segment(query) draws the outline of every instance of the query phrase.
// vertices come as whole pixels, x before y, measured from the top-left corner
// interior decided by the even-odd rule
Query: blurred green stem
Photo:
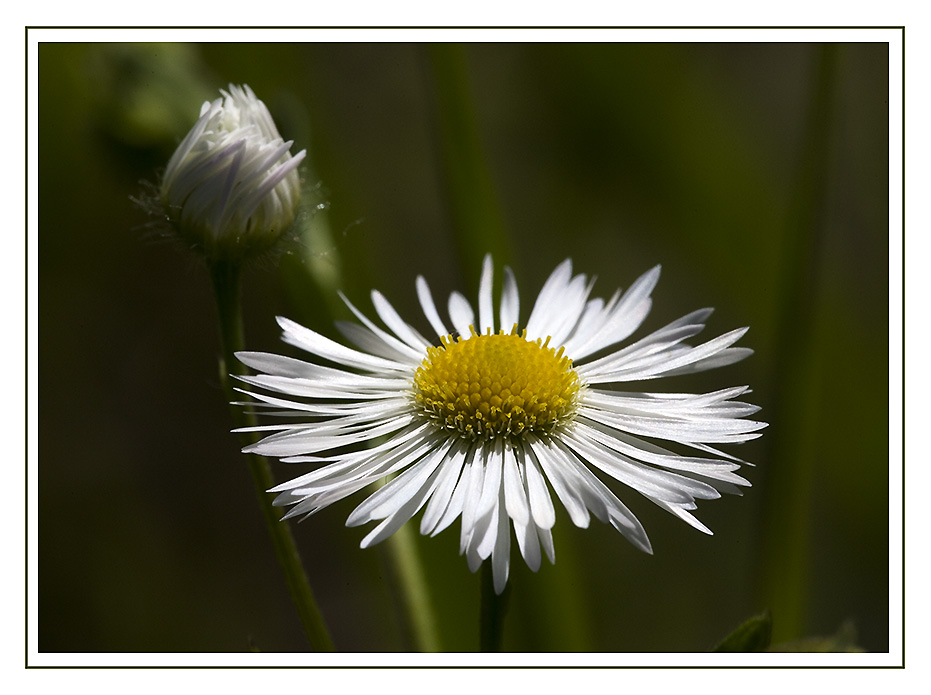
[[[248,455],[247,461],[261,509],[279,561],[304,630],[312,649],[316,651],[335,651],[321,614],[317,606],[288,523],[281,521],[282,511],[272,505],[272,499],[267,490],[275,485],[267,459],[257,455]],[[242,374],[246,371],[233,355],[244,348],[244,335],[241,305],[241,268],[239,264],[219,261],[209,266],[218,309],[222,350],[219,365],[220,378],[228,402],[232,403],[235,396],[230,374]],[[237,428],[256,426],[256,418],[241,407],[230,405],[233,422]],[[250,433],[241,433],[240,438],[243,446],[254,443],[255,437]]]
[[[423,653],[443,652],[430,591],[417,544],[418,540],[413,526],[410,522],[405,524],[386,541],[393,570],[396,578],[394,590],[398,592],[406,614],[408,627],[415,651]]]
[[[501,595],[495,594],[492,562],[490,558],[482,564],[481,591],[480,636],[480,652],[500,652],[502,643],[504,618],[506,613],[510,589],[510,583]]]
[[[778,323],[771,422],[779,431],[766,439],[770,445],[769,464],[765,471],[762,533],[761,582],[767,607],[772,613],[774,643],[804,635],[810,574],[811,522],[814,468],[817,463],[811,456],[809,442],[819,435],[816,430],[817,414],[809,412],[801,395],[816,390],[819,378],[813,347],[816,325],[818,279],[821,263],[821,243],[830,156],[831,126],[836,76],[837,45],[826,44],[816,47],[809,111],[794,194],[788,216]]]
[[[437,112],[436,124],[451,218],[456,237],[458,254],[466,281],[476,285],[471,289],[476,290],[483,256],[492,252],[498,265],[510,263],[508,239],[503,219],[494,192],[494,187],[484,154],[472,101],[465,52],[460,44],[431,44],[429,48],[429,63],[432,73]]]

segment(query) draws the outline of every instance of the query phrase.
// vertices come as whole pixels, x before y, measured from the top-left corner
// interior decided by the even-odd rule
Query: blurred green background
[[[306,214],[282,256],[255,265],[245,278],[247,341],[251,349],[296,353],[279,341],[274,316],[287,315],[333,337],[332,317],[350,318],[325,288],[329,276],[364,311],[369,288],[378,288],[426,335],[412,281],[423,273],[439,298],[456,288],[475,293],[480,255],[487,248],[517,272],[525,320],[533,297],[555,264],[570,255],[578,272],[598,275],[595,296],[607,296],[658,262],[664,269],[643,334],[704,305],[717,307],[704,338],[747,324],[753,358],[714,372],[649,384],[657,390],[688,391],[749,384],[769,426],[762,438],[730,451],[755,463],[746,495],[702,503],[697,515],[716,535],[701,535],[637,495],[612,486],[644,523],[656,552],[648,557],[598,521],[583,531],[557,513],[556,564],[531,574],[515,549],[504,648],[516,651],[706,651],[753,613],[772,610],[776,642],[832,633],[851,620],[861,648],[888,651],[888,49],[886,44],[466,44],[43,44],[39,49],[39,651],[300,651],[307,647],[260,516],[219,385],[214,307],[204,267],[181,248],[152,235],[132,200],[163,166],[205,102],[230,82],[248,83],[270,108],[284,137],[308,150]],[[343,526],[360,494],[293,526],[316,596],[340,651],[396,651],[411,647],[384,549],[358,549],[366,530]],[[434,539],[419,539],[446,650],[471,651],[478,645],[479,579],[458,555],[458,524]],[[306,470],[274,463],[279,481]]]

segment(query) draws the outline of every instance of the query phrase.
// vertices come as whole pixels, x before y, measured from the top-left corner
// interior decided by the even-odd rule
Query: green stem
[[[436,125],[446,193],[458,252],[467,283],[476,283],[485,253],[492,253],[497,264],[510,263],[509,245],[505,222],[498,203],[492,178],[483,149],[478,122],[473,105],[466,56],[463,47],[457,44],[431,44],[428,48],[428,62],[432,74],[437,113]]]
[[[272,505],[272,499],[267,490],[275,485],[267,458],[249,454],[247,462],[265,522],[301,622],[312,649],[316,651],[334,651],[334,647],[314,597],[288,524],[281,521],[282,511]],[[220,377],[228,403],[233,402],[235,395],[230,374],[242,374],[246,371],[233,355],[244,348],[244,337],[240,291],[241,269],[238,264],[219,261],[211,265],[210,270],[218,308],[222,353],[219,361]],[[240,407],[231,405],[232,420],[237,428],[256,426],[256,417]],[[250,433],[241,433],[240,438],[243,446],[254,443],[255,437]]]
[[[490,559],[482,564],[480,623],[480,652],[501,652],[504,618],[506,613],[510,588],[510,583],[501,595],[495,594],[492,563]]]
[[[434,653],[443,651],[428,583],[417,544],[418,540],[414,528],[410,522],[405,524],[388,539],[386,543],[395,577],[392,587],[403,605],[407,619],[408,627],[415,651],[423,653]]]
[[[776,355],[779,359],[773,372],[778,382],[774,383],[771,422],[778,424],[783,435],[768,437],[770,466],[765,469],[761,558],[759,565],[766,604],[773,617],[773,642],[780,642],[801,637],[805,633],[809,596],[811,536],[814,472],[818,462],[810,455],[817,436],[817,415],[799,394],[810,393],[817,387],[819,375],[815,349],[821,245],[831,150],[831,132],[837,64],[837,46],[830,44],[819,46],[814,60],[809,111],[794,195],[788,218]]]

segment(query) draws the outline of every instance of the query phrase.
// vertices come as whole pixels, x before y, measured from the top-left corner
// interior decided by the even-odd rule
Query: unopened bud
[[[269,249],[292,223],[299,204],[300,184],[297,167],[307,153],[304,149],[292,157],[289,150],[294,141],[283,141],[267,108],[245,84],[241,87],[230,85],[229,91],[221,90],[223,97],[203,104],[200,117],[170,159],[160,185],[159,197],[169,219],[183,238],[201,250],[209,259],[237,261]]]

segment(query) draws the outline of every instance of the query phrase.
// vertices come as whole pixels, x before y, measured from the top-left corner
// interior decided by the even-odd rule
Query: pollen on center
[[[449,336],[442,338],[440,347],[430,347],[414,378],[414,399],[435,425],[469,439],[521,436],[524,432],[548,434],[573,416],[577,408],[581,382],[564,350],[549,347],[549,339],[532,341],[516,333],[516,325],[511,333],[477,335],[472,328],[472,334],[455,340]]]

